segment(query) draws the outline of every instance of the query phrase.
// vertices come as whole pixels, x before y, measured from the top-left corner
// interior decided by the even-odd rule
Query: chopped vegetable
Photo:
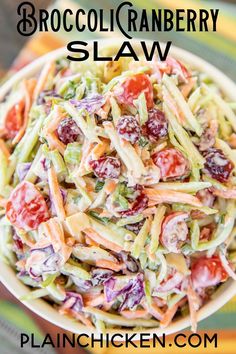
[[[0,103],[0,258],[14,269],[19,280],[33,290],[21,299],[25,301],[43,298],[63,316],[69,317],[82,324],[92,332],[101,332],[130,329],[165,328],[182,316],[190,314],[192,329],[196,330],[197,312],[212,297],[219,286],[230,278],[236,280],[235,234],[236,204],[236,137],[235,102],[231,102],[213,80],[198,70],[171,57],[163,61],[135,61],[128,57],[106,63],[91,60],[74,63],[63,57],[46,64],[36,77],[23,80],[12,87]],[[103,56],[113,56],[114,51],[112,46],[102,50]]]

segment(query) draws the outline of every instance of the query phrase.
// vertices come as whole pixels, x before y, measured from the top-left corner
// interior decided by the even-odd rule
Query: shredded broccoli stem
[[[191,233],[191,245],[194,250],[197,250],[199,242],[200,232],[200,230],[199,225],[197,220],[193,220],[191,223],[190,227]]]
[[[62,266],[61,272],[65,274],[74,275],[74,276],[82,279],[87,280],[91,278],[91,276],[86,270],[82,268],[79,264],[73,265],[69,263],[67,263]]]
[[[154,188],[158,190],[166,190],[170,189],[171,190],[180,191],[188,193],[195,193],[203,189],[209,188],[213,185],[209,182],[169,182],[171,183],[165,182],[161,182],[153,186]]]
[[[179,143],[183,148],[185,152],[186,156],[188,156],[190,162],[192,166],[192,173],[195,180],[199,180],[199,170],[203,168],[204,164],[204,160],[203,156],[199,153],[197,149],[192,142],[188,134],[184,128],[180,125],[175,117],[169,109],[165,103],[164,102],[163,107],[169,122]]]
[[[32,127],[31,126],[27,129],[26,133],[20,142],[17,146],[13,153],[10,157],[10,161],[7,173],[7,183],[9,183],[12,176],[15,170],[17,164],[22,163],[27,161],[32,151],[39,139],[39,133],[43,125],[43,123],[45,119],[45,115],[41,115],[36,121]]]
[[[227,102],[219,95],[212,90],[207,85],[203,84],[204,91],[211,94],[213,99],[215,103],[227,119],[230,123],[234,131],[236,132],[236,117],[233,111]]]
[[[164,256],[161,252],[157,252],[156,255],[156,256],[159,261],[159,272],[157,278],[157,284],[159,284],[165,279],[167,272],[167,264],[166,260]]]
[[[141,253],[144,248],[145,243],[147,239],[148,234],[150,229],[150,219],[146,219],[146,220],[140,231],[135,239],[133,246],[133,249],[131,253],[134,258],[139,258],[139,257]]]
[[[196,118],[195,118],[188,105],[180,91],[173,81],[174,80],[165,74],[164,75],[162,81],[162,82],[170,93],[174,98],[176,102],[176,103],[182,111],[190,127],[196,132],[199,137],[202,133],[202,129],[199,123]]]
[[[15,85],[0,104],[0,259],[14,269],[19,280],[34,290],[22,297],[23,302],[43,297],[63,313],[75,318],[92,331],[103,333],[129,327],[134,331],[165,326],[172,315],[173,319],[190,308],[192,315],[194,302],[186,284],[195,271],[192,266],[195,259],[218,257],[229,276],[235,280],[236,258],[235,226],[236,212],[236,104],[227,100],[223,93],[224,89],[205,74],[187,66],[185,71],[184,66],[173,57],[163,63],[158,60],[143,65],[145,59],[143,55],[138,63],[128,58],[96,63],[91,58],[87,62],[71,63],[64,57],[47,64],[39,76]],[[223,166],[223,160],[213,153],[218,148],[234,166],[226,180],[220,176],[224,169],[217,169],[219,178],[213,174],[205,159],[209,148],[212,153],[213,164]],[[20,125],[16,136],[10,133],[7,124],[12,109]],[[123,116],[132,116],[139,126],[130,124],[122,130],[116,126]],[[101,50],[104,55],[114,57],[114,44]],[[213,225],[214,229],[208,239],[202,237],[205,230]],[[163,229],[170,230],[169,243],[164,240]],[[176,221],[180,220],[176,234],[170,236]],[[162,118],[159,113],[149,116],[152,109],[163,111]],[[182,153],[187,162],[182,162],[178,151]],[[173,285],[176,280],[183,283],[181,287]],[[214,288],[205,287],[213,293],[220,283]],[[188,218],[181,223],[183,213]],[[162,303],[160,311],[157,297]],[[177,242],[178,249],[171,248]],[[174,314],[173,307],[179,310]]]
[[[139,113],[139,118],[141,125],[143,125],[147,122],[148,118],[147,104],[146,101],[145,93],[143,91],[139,96],[137,100],[135,102],[137,108]]]
[[[152,222],[150,234],[151,234],[150,251],[150,253],[154,253],[157,251],[159,243],[159,238],[161,231],[161,227],[164,216],[166,211],[166,207],[162,205],[159,205],[154,216],[154,218]]]
[[[111,97],[110,100],[112,113],[113,121],[115,125],[116,126],[121,116],[121,111],[118,104],[117,103],[114,97]]]

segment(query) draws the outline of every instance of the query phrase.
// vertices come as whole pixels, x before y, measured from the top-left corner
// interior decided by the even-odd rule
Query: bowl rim
[[[29,309],[46,320],[63,329],[77,334],[84,333],[90,335],[93,333],[98,336],[98,332],[93,331],[80,323],[69,317],[60,315],[58,311],[51,305],[42,299],[29,300],[25,301],[20,300],[24,296],[30,292],[30,289],[17,278],[13,269],[8,265],[0,261],[1,272],[0,273],[0,280],[8,290]],[[227,97],[236,101],[236,87],[235,83],[218,69],[198,56],[178,47],[172,46],[170,52],[171,55],[189,64],[193,67],[207,73],[220,87]],[[24,79],[32,76],[38,73],[41,68],[50,60],[54,60],[68,53],[68,51],[64,46],[38,58],[15,74],[0,87],[0,100],[5,96],[12,86]],[[229,301],[232,297],[236,295],[236,282],[231,279],[219,287],[212,299],[201,308],[198,312],[198,322],[206,318],[211,315]],[[154,333],[159,336],[172,334],[181,331],[190,326],[190,315],[176,320],[164,329],[160,328],[148,328],[140,330],[120,329],[117,331],[113,329],[108,329],[107,332],[111,335],[119,332],[123,337],[118,340],[124,340],[126,334],[135,334],[134,340],[139,340],[142,332],[150,335],[150,338]],[[124,41],[120,38],[99,40],[100,48],[111,46],[118,46]],[[138,50],[140,50],[139,41],[144,39],[133,39],[132,44]],[[89,40],[86,49],[91,50],[93,44],[93,40]],[[150,46],[153,42],[145,39],[146,45]],[[161,47],[164,48],[165,44],[161,42]]]

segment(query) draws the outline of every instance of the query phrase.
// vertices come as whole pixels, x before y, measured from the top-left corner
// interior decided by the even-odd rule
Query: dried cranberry
[[[204,167],[204,172],[208,173],[212,178],[217,180],[222,183],[227,182],[234,167],[232,162],[225,156],[222,150],[214,148],[209,148],[211,149],[208,149],[204,156],[206,160]]]
[[[124,227],[130,231],[135,232],[133,233],[138,234],[142,227],[144,223],[144,219],[141,221],[137,222],[133,224],[128,224]]]
[[[141,213],[148,205],[148,198],[144,193],[140,194],[134,202],[131,208],[131,209],[124,211],[121,212],[121,215],[125,215],[126,217],[135,215]]]
[[[57,131],[58,136],[59,140],[63,142],[66,145],[70,143],[72,143],[78,140],[78,138],[81,134],[81,130],[80,129],[77,125],[74,120],[70,118],[65,118],[67,119],[62,120],[59,125]]]
[[[138,121],[133,117],[131,116],[124,116],[120,118],[117,125],[117,130],[120,136],[124,139],[132,143],[133,144],[139,140],[141,131]]]
[[[116,179],[119,177],[121,170],[121,164],[119,160],[117,158],[113,157],[109,157],[103,156],[105,157],[102,157],[97,160],[92,160],[90,161],[90,165],[93,169],[94,173],[98,178],[103,178],[101,179],[107,178]]]
[[[168,132],[168,123],[166,119],[165,114],[161,111],[158,109],[154,108],[148,111],[148,119],[144,127],[146,131],[145,132],[149,139],[152,140],[156,141],[161,138],[167,136]]]

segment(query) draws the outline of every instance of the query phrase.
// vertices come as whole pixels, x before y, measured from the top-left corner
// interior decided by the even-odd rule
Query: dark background
[[[22,0],[0,0],[0,49],[0,72],[5,71],[11,64],[14,59],[17,55],[24,44],[27,40],[27,37],[20,36],[16,29],[16,25],[18,21],[17,6],[24,1]],[[48,6],[53,0],[29,0],[37,7],[44,8]]]

